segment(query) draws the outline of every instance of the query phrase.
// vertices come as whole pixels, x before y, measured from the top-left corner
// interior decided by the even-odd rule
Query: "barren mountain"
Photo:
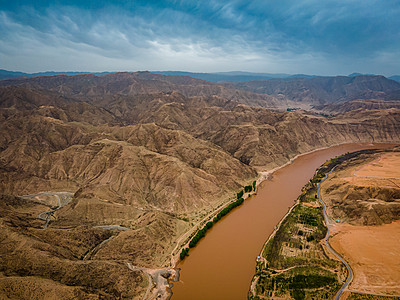
[[[379,151],[376,153],[367,153],[354,158],[342,164],[335,172],[335,177],[330,178],[323,187],[322,192],[328,204],[328,211],[333,219],[340,219],[342,222],[354,225],[361,225],[366,226],[388,224],[400,219],[400,192],[399,183],[400,181],[398,168],[400,157],[399,149],[393,151]]]
[[[206,81],[185,76],[174,75],[170,76],[155,74],[148,72],[137,72],[135,73],[113,73],[100,76],[89,74],[70,76],[65,75],[49,76],[43,76],[31,78],[19,78],[0,81],[0,85],[7,86],[13,85],[38,90],[47,90],[54,91],[62,95],[73,97],[86,101],[98,101],[102,99],[108,101],[117,95],[133,95],[159,93],[161,92],[166,93],[174,91],[178,92],[187,97],[200,96],[207,97],[216,95],[228,100],[252,105],[269,106],[276,104],[276,99],[268,95],[262,95],[240,90],[229,88]]]
[[[378,295],[391,295],[397,298],[400,294],[400,266],[396,259],[400,253],[398,243],[400,236],[400,152],[398,147],[391,151],[373,151],[359,155],[339,165],[329,177],[321,186],[321,194],[327,206],[327,212],[332,220],[337,220],[330,230],[334,233],[330,240],[331,246],[346,259],[353,271],[354,277],[350,286],[350,291]]]
[[[122,73],[99,76],[87,75],[28,78],[0,81],[0,96],[0,194],[3,194],[0,211],[2,232],[0,270],[0,294],[9,297],[28,298],[39,295],[50,297],[55,291],[64,297],[97,297],[114,298],[143,297],[150,279],[142,272],[143,268],[159,268],[170,265],[171,255],[179,238],[208,214],[230,201],[234,193],[257,178],[259,170],[265,170],[283,164],[299,153],[339,143],[354,142],[398,142],[400,138],[400,111],[396,109],[354,110],[329,119],[302,111],[279,113],[258,106],[258,102],[270,98],[246,92],[240,92],[195,79],[178,76],[164,76],[145,73]],[[43,202],[41,194],[55,194],[69,191],[74,196],[68,201]],[[253,107],[242,103],[253,103]],[[120,276],[118,281],[112,276]]]
[[[373,99],[369,100],[365,99],[358,99],[342,103],[333,103],[314,107],[315,110],[326,114],[337,114],[355,110],[365,110],[363,109],[372,110],[381,110],[393,108],[400,109],[400,101],[393,101],[377,100]]]
[[[234,87],[246,91],[273,96],[297,102],[298,104],[321,105],[336,102],[343,102],[358,99],[373,99],[396,100],[400,100],[400,83],[386,78],[382,76],[364,75],[349,77],[344,76],[330,77],[299,78],[279,79],[275,79],[260,81],[241,82],[228,84],[225,86]]]

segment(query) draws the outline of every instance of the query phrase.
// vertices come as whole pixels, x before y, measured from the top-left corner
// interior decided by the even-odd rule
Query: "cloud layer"
[[[60,2],[34,1],[0,1],[0,68],[30,72],[50,70],[63,71],[181,70],[203,72],[239,70],[261,72],[303,73],[328,75],[358,72],[390,75],[400,73],[400,2],[396,0],[377,1],[369,0],[292,0],[270,1],[263,0],[247,1],[184,1],[64,1]]]

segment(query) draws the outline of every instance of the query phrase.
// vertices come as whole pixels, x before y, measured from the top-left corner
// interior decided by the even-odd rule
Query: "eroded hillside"
[[[328,207],[328,214],[334,222],[331,243],[332,247],[342,255],[350,265],[354,273],[354,278],[350,286],[350,291],[370,294],[399,296],[400,268],[397,258],[399,254],[398,241],[400,237],[399,231],[400,225],[399,221],[400,217],[400,153],[398,148],[393,152],[380,152],[361,155],[340,165],[330,177],[322,186],[322,196]]]
[[[298,78],[275,79],[244,82],[238,82],[227,84],[228,87],[233,86],[241,90],[278,97],[291,101],[301,106],[305,104],[312,106],[339,102],[343,102],[359,99],[400,100],[400,84],[394,80],[388,79],[383,76],[369,75],[359,75],[357,76],[344,76],[328,77]]]
[[[1,293],[15,297],[27,297],[37,292],[46,296],[57,291],[78,297],[101,296],[106,298],[143,296],[151,279],[137,268],[167,268],[174,261],[171,256],[179,238],[207,215],[229,201],[240,188],[258,177],[257,171],[266,170],[283,164],[300,153],[340,143],[361,142],[398,142],[400,138],[400,113],[398,109],[349,112],[329,119],[300,111],[284,113],[274,112],[261,107],[249,106],[269,98],[225,88],[199,80],[176,76],[164,76],[147,73],[123,74],[44,77],[3,81],[0,90],[0,177],[2,241],[0,245],[2,256],[0,267],[3,277],[0,277]],[[64,205],[40,202],[32,196],[21,199],[16,196],[37,194],[42,192],[69,192],[73,194],[71,201]],[[51,211],[47,228],[42,228],[45,222],[37,217],[47,211]],[[98,282],[92,283],[93,276],[98,276]],[[121,280],[114,280],[112,276],[120,276]],[[20,286],[18,279],[27,284]],[[80,275],[75,281],[70,278]]]

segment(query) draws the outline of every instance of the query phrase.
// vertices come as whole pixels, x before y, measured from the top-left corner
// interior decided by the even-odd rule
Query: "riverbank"
[[[221,211],[230,204],[237,200],[234,197],[233,200],[225,202],[214,211],[209,214],[205,217],[188,231],[181,236],[176,243],[177,245],[174,249],[171,256],[171,262],[170,266],[174,268],[176,267],[180,260],[179,258],[179,254],[184,248],[188,246],[190,240],[193,235],[198,231],[206,224],[211,221]],[[271,180],[274,173],[283,168],[291,164],[300,157],[304,156],[323,150],[338,146],[347,145],[352,145],[355,143],[343,143],[341,144],[335,144],[331,146],[323,147],[318,148],[304,153],[298,154],[282,165],[274,168],[270,170],[262,171],[258,172],[259,176],[255,178],[257,189],[261,186],[263,182],[267,180]],[[254,195],[256,195],[256,191],[251,191],[253,192],[243,194],[244,201],[245,200]],[[186,239],[184,243],[182,243],[182,239]],[[290,212],[287,212],[283,218],[283,220],[286,215]],[[373,144],[367,144],[370,145],[375,145]]]
[[[208,233],[206,238],[197,246],[191,250],[190,257],[177,265],[181,269],[179,282],[174,283],[172,300],[185,299],[202,299],[195,295],[203,295],[203,298],[212,299],[226,298],[235,299],[245,299],[254,273],[255,263],[255,258],[264,245],[266,237],[272,233],[274,228],[293,205],[295,200],[301,192],[301,188],[305,185],[315,172],[315,169],[327,160],[341,154],[366,148],[387,147],[389,145],[353,144],[348,144],[329,148],[319,151],[310,151],[311,153],[301,155],[272,172],[264,172],[260,179],[264,179],[263,183],[258,185],[257,195],[253,196],[239,209],[233,211]]]
[[[268,186],[265,188],[269,189],[269,184],[275,182],[275,175],[281,172],[281,170],[291,166],[297,159],[303,160],[308,161],[310,159],[306,156],[316,157],[323,156],[322,161],[317,164],[310,164],[311,168],[308,168],[308,163],[307,166],[308,172],[310,172],[310,176],[315,172],[315,168],[327,159],[338,154],[363,148],[370,148],[373,146],[370,144],[344,144],[336,146],[328,147],[324,147],[317,149],[312,150],[305,153],[299,154],[290,159],[290,160],[281,166],[265,171],[260,171],[257,180],[257,195],[255,196],[251,197],[254,199],[247,200],[245,202],[246,205],[243,205],[240,210],[235,210],[230,213],[230,218],[224,218],[224,221],[218,224],[217,229],[215,228],[212,229],[212,234],[217,231],[221,228],[221,223],[231,223],[230,220],[234,220],[236,218],[231,214],[240,214],[239,211],[246,211],[258,201],[253,198],[263,197],[265,196],[258,194],[263,185]],[[187,262],[179,266],[179,254],[182,248],[187,247],[188,242],[190,241],[190,237],[195,234],[196,231],[204,226],[208,222],[214,218],[216,214],[233,201],[225,202],[225,205],[220,206],[217,210],[211,213],[204,218],[194,226],[187,232],[178,239],[177,244],[171,256],[170,268],[174,268],[178,273],[180,268],[184,264],[186,269]],[[293,206],[293,200],[297,198],[299,192],[296,192],[295,196],[289,200],[290,205],[286,207],[285,211],[282,211],[282,208],[278,209],[275,207],[266,210],[270,210],[276,212],[270,222],[274,222],[273,227],[283,219],[279,217],[279,220],[273,221],[273,220],[280,215],[286,215],[288,212],[288,208]],[[193,260],[193,256],[197,256],[198,249],[197,251],[198,245],[194,251],[191,255],[189,259],[189,263]],[[207,240],[212,240],[207,233],[207,238],[204,239],[201,244],[208,244]],[[172,285],[176,279],[172,277],[168,280]],[[260,252],[256,250],[249,256],[251,261],[251,257],[254,257],[255,253]],[[259,208],[255,208],[261,211],[265,209],[262,204]],[[306,173],[305,174],[302,170],[299,175],[300,176],[304,177]],[[251,222],[258,221],[256,216],[255,218],[251,218]],[[265,242],[261,242],[258,249],[262,248]],[[296,181],[300,178],[296,176],[295,179],[289,179]],[[251,269],[254,261],[249,263]],[[305,184],[302,183],[299,188],[299,190]],[[264,237],[263,241],[265,241],[265,232],[263,232]],[[246,194],[246,199],[248,199],[249,194]],[[276,204],[282,206],[284,202],[280,204]],[[174,293],[177,288],[174,287]],[[277,196],[278,200],[281,196]],[[250,231],[250,236],[253,235]],[[273,196],[274,192],[270,195]],[[218,246],[211,246],[214,247],[220,247]],[[332,152],[332,155],[328,154]],[[266,203],[270,201],[268,199]],[[308,181],[307,177],[305,180]],[[202,272],[198,272],[199,274]]]
[[[188,247],[191,238],[206,224],[214,219],[217,214],[225,208],[237,200],[234,197],[233,200],[223,203],[220,207],[205,217],[192,228],[187,232],[180,237],[177,242],[177,246],[175,247],[171,256],[171,267],[176,269],[176,265],[180,262],[179,254],[184,248]],[[344,144],[336,144],[329,147],[323,147],[299,154],[290,159],[289,161],[282,165],[266,171],[262,171],[258,172],[259,176],[255,178],[256,184],[257,189],[263,182],[272,178],[273,173],[293,163],[297,159],[302,156],[306,155],[332,147],[342,145]],[[257,194],[255,189],[251,193],[246,193],[242,196],[245,201],[252,196]],[[292,206],[289,211],[288,211],[283,218],[294,208]],[[181,243],[182,239],[185,239],[185,243]],[[179,270],[177,269],[177,270],[179,274]]]
[[[282,219],[267,240],[260,254],[256,268],[256,273],[253,277],[249,292],[249,299],[257,299],[268,296],[303,298],[307,295],[314,297],[332,297],[343,279],[345,272],[338,262],[326,259],[320,240],[326,235],[325,240],[329,235],[329,228],[327,222],[324,223],[325,216],[321,211],[316,198],[316,183],[318,191],[321,183],[335,167],[336,158],[327,162],[319,168],[314,176],[303,189],[303,193],[298,198],[296,203]],[[302,201],[309,200],[308,205],[304,205]]]
[[[321,245],[322,239],[320,235],[321,242],[318,242],[319,252],[329,251],[325,254],[337,261],[342,261],[349,272],[345,272],[342,265],[340,271],[334,265],[332,261],[330,264],[320,259],[319,265],[327,271],[327,265],[331,265],[331,274],[326,273],[325,278],[332,277],[331,282],[325,280],[327,284],[324,289],[329,291],[329,295],[323,295],[330,297],[334,295],[335,287],[335,281],[339,283],[345,279],[344,274],[349,274],[345,283],[335,297],[338,300],[341,294],[352,280],[352,271],[350,267],[336,252],[332,250],[327,241],[329,237],[329,228],[335,223],[326,216],[325,205],[320,196],[320,187],[322,183],[335,168],[337,166],[351,160],[361,155],[375,153],[373,150],[365,150],[346,154],[336,158],[332,159],[321,166],[317,171],[313,179],[308,182],[304,188],[296,203],[286,215],[281,220],[273,232],[268,238],[261,251],[256,268],[256,274],[253,278],[249,291],[249,299],[258,299],[264,297],[267,289],[268,296],[282,296],[288,293],[293,297],[301,297],[311,293],[314,298],[316,291],[312,292],[311,284],[308,282],[305,290],[300,289],[298,284],[296,290],[293,284],[286,284],[285,290],[285,280],[288,282],[298,275],[315,278],[321,277],[321,272],[318,270],[304,272],[304,262],[307,261],[307,265],[318,262],[315,258],[310,260],[311,255],[304,255],[304,247],[310,249],[310,242],[317,241],[315,231],[310,237],[310,228],[304,228],[304,222],[299,222],[301,215],[297,212],[302,210],[319,209],[319,215],[323,215],[327,231],[324,240],[325,245]],[[273,284],[274,280],[280,280],[279,286]],[[293,270],[301,270],[297,275]],[[285,277],[281,273],[290,273]],[[315,226],[320,222],[315,222],[315,224],[308,224]],[[321,205],[324,207],[323,212],[321,210]],[[317,200],[322,201],[320,205]],[[337,227],[341,224],[334,224]],[[271,279],[272,278],[272,286],[270,285]],[[322,297],[322,295],[317,295],[317,297]],[[305,235],[308,238],[304,240]],[[322,286],[313,286],[320,288]]]

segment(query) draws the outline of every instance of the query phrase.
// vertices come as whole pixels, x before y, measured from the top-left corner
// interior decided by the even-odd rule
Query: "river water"
[[[256,264],[256,258],[259,254],[265,241],[285,214],[294,203],[300,193],[302,188],[309,180],[320,165],[330,158],[349,152],[371,148],[387,148],[394,145],[384,144],[345,144],[321,150],[300,156],[292,163],[274,172],[271,180],[264,181],[257,190],[257,194],[247,199],[242,206],[233,210],[212,228],[200,242],[190,252],[183,262],[177,266],[181,269],[179,282],[174,282],[172,300],[225,300],[242,300],[247,299],[247,295]]]

